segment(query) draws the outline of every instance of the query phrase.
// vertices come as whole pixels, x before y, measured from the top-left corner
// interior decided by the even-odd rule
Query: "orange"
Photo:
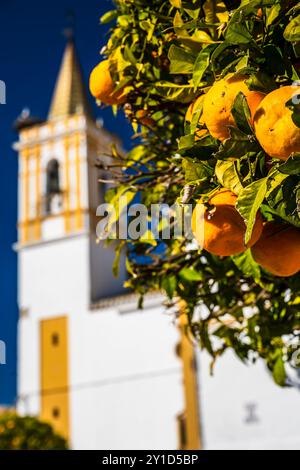
[[[286,160],[292,153],[300,151],[300,129],[294,123],[292,119],[292,110],[286,107],[286,103],[295,96],[295,104],[299,103],[297,96],[300,92],[300,86],[284,86],[273,91],[264,98],[256,110],[254,117],[254,127],[256,136],[260,144],[267,154],[275,158]]]
[[[90,76],[90,92],[95,98],[108,105],[117,105],[121,104],[125,101],[126,97],[121,89],[115,93],[115,84],[112,79],[110,71],[110,63],[108,60],[104,60],[97,65],[92,72]]]
[[[204,99],[202,119],[212,136],[222,141],[223,141],[230,137],[230,131],[228,126],[236,126],[234,119],[231,112],[234,102],[239,92],[242,92],[246,97],[248,105],[250,109],[252,119],[258,106],[264,97],[264,93],[249,90],[245,82],[249,78],[245,76],[235,77],[230,73],[228,76],[221,80],[215,82],[214,84],[206,94]]]
[[[243,219],[238,212],[235,207],[237,196],[229,190],[222,188],[209,199],[209,207],[199,202],[193,212],[192,221],[192,230],[200,246],[210,253],[220,256],[229,256],[241,253],[256,243],[262,233],[263,225],[261,214],[258,212],[250,242],[245,246],[244,239],[246,230],[246,226]]]
[[[276,276],[287,277],[297,273],[300,269],[300,230],[292,226],[269,222],[264,225],[262,236],[256,244],[251,249],[253,257],[257,263],[263,267],[267,271]]]

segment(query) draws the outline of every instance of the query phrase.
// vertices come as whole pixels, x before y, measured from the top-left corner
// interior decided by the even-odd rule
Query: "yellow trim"
[[[81,200],[81,196],[80,175],[81,170],[80,165],[80,135],[81,134],[77,133],[75,139],[75,149],[76,155],[75,153],[76,175],[76,206],[77,204],[76,213],[76,229],[78,230],[82,229],[83,224],[82,221]]]
[[[186,313],[183,312],[180,316],[179,321],[179,327],[181,338],[179,347],[180,357],[183,363],[183,380],[184,388],[185,410],[183,414],[178,417],[181,429],[184,428],[184,440],[180,435],[179,450],[197,450],[201,449],[200,411],[199,402],[197,376],[195,351],[191,339],[188,335],[187,328],[188,321]]]
[[[50,423],[58,433],[69,439],[69,378],[68,343],[68,317],[59,317],[50,319],[42,320],[40,324],[41,352],[41,419]]]
[[[65,230],[67,234],[71,231],[70,222],[70,176],[69,171],[70,167],[69,160],[69,138],[68,136],[64,138],[65,156],[65,193],[64,191],[65,199]]]
[[[24,191],[24,226],[21,237],[22,242],[24,242],[28,241],[29,233],[28,227],[29,213],[29,199],[30,195],[29,188],[29,161],[30,155],[28,150],[27,148],[24,152],[25,165],[24,180],[23,182],[24,186],[23,185]]]
[[[37,146],[35,151],[36,161],[36,176],[35,174],[36,182],[36,213],[35,234],[35,239],[38,240],[41,238],[41,225],[40,221],[41,213],[41,199],[42,201],[41,194],[41,160],[40,162],[41,154],[41,150],[39,146]]]
[[[49,219],[53,219],[63,217],[65,218],[68,215],[70,218],[76,216],[77,210],[71,210],[68,212],[63,212],[56,214],[40,216],[33,219],[29,219],[28,221],[21,221],[18,223],[18,227],[24,227],[27,223],[29,226],[35,224],[38,222],[42,222]],[[80,209],[81,217],[85,214],[87,214],[94,215],[94,211],[93,211],[89,209]]]

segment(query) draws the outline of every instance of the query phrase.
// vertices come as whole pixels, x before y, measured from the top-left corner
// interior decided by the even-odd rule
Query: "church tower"
[[[96,244],[95,218],[97,205],[102,202],[104,190],[98,182],[99,174],[95,164],[97,157],[109,153],[112,143],[120,147],[118,139],[96,124],[92,113],[74,43],[71,39],[66,46],[47,121],[32,118],[26,110],[18,120],[16,126],[19,132],[19,140],[15,147],[19,154],[19,238],[17,247],[19,255],[19,302],[21,315],[19,334],[20,358],[19,381],[21,393],[31,398],[22,404],[28,413],[40,414],[44,420],[57,422],[56,428],[68,438],[69,432],[69,395],[68,391],[70,376],[68,356],[72,318],[87,310],[91,303],[105,296],[120,294],[125,276],[125,268],[117,281],[110,272],[115,253]],[[40,397],[29,395],[40,391]]]

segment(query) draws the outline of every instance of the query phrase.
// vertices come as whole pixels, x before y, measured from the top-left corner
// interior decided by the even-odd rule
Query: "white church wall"
[[[175,346],[179,339],[179,333],[172,323],[172,318],[163,313],[163,307],[155,307],[142,312],[133,310],[130,314],[121,314],[112,309],[89,313],[85,318],[72,316],[70,328],[71,385],[72,447],[76,449],[107,449],[150,448],[177,449],[178,443],[176,416],[184,410],[181,363],[175,353]]]
[[[121,256],[120,261],[119,275],[117,279],[113,274],[112,267],[116,255],[113,247],[105,247],[103,243],[96,244],[96,236],[92,234],[90,244],[90,290],[91,300],[94,301],[98,300],[104,297],[108,297],[117,295],[125,291],[123,284],[127,277],[125,262],[125,256]]]
[[[213,378],[209,374],[209,357],[201,352],[201,363],[199,381],[201,408],[201,418],[203,431],[204,445],[206,449],[300,449],[300,392],[294,388],[281,388],[275,385],[264,364],[260,362],[252,366],[247,366],[240,362],[233,353],[229,352],[217,361]]]
[[[52,317],[56,315],[68,314],[69,315],[76,315],[78,311],[85,310],[89,304],[89,294],[88,283],[89,279],[88,266],[88,257],[89,235],[82,234],[72,237],[56,240],[52,242],[37,244],[22,250],[19,255],[19,300],[20,308],[29,308],[29,315],[38,318]]]
[[[42,221],[41,226],[43,240],[48,241],[52,240],[59,239],[64,232],[65,228],[65,224],[64,217],[62,216],[57,216],[53,218],[48,218]]]
[[[94,450],[151,449],[163,450],[167,449],[174,450],[178,448],[178,438],[176,416],[176,412],[182,410],[177,392],[181,387],[179,376],[174,375],[134,381],[130,381],[101,387],[97,393],[80,390],[73,392],[72,401],[79,413],[73,412],[73,435],[72,444],[74,449]]]
[[[39,323],[33,318],[27,317],[29,318],[20,318],[18,325],[18,368],[17,372],[18,386],[18,401],[17,406],[18,412],[22,415],[30,415],[37,416],[40,411],[40,397],[39,393],[40,385],[40,357],[39,338],[40,332]]]

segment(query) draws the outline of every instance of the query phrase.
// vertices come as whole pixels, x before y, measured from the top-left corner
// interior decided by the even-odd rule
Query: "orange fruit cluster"
[[[236,76],[229,74],[225,78],[215,82],[206,94],[199,97],[190,106],[186,115],[186,121],[191,121],[194,110],[201,104],[202,108],[202,112],[198,124],[206,127],[210,134],[221,141],[227,140],[230,136],[230,126],[236,126],[232,113],[232,108],[238,93],[242,92],[245,96],[250,110],[251,118],[250,122],[254,129],[255,134],[258,141],[269,157],[286,160],[294,153],[300,152],[300,128],[296,126],[292,118],[293,110],[285,105],[290,101],[296,105],[300,104],[300,86],[285,86],[277,89],[267,94],[256,91],[250,91],[246,83],[248,77],[244,76]]]
[[[212,254],[219,256],[230,256],[242,253],[249,247],[255,261],[264,269],[275,276],[286,277],[296,274],[300,269],[300,230],[290,225],[269,222],[263,223],[262,215],[258,212],[250,241],[246,246],[244,241],[246,229],[245,223],[235,207],[237,196],[229,190],[223,188],[214,193],[206,204],[199,202],[193,212],[192,221],[192,229],[199,246]]]
[[[257,139],[269,159],[274,158],[286,160],[293,154],[300,151],[300,130],[293,121],[293,110],[291,106],[286,106],[288,102],[296,105],[300,103],[300,86],[284,86],[266,94],[249,90],[246,83],[247,77],[230,74],[223,79],[215,82],[206,94],[199,97],[190,105],[186,115],[186,122],[192,122],[194,112],[201,109],[198,125],[203,128],[194,132],[196,141],[206,132],[223,142],[230,137],[230,126],[236,126],[232,112],[232,108],[238,93],[242,92],[246,98],[250,111],[251,118],[250,123],[253,128]],[[235,207],[237,196],[227,189],[223,188],[213,194],[207,202],[200,201],[194,210],[192,220],[192,230],[199,245],[208,252],[218,256],[231,256],[241,253],[250,247],[254,259],[263,269],[276,276],[287,277],[295,274],[300,271],[300,230],[291,225],[269,222],[265,224],[259,211],[254,226],[251,239],[246,246],[245,241],[246,226],[243,219]]]

